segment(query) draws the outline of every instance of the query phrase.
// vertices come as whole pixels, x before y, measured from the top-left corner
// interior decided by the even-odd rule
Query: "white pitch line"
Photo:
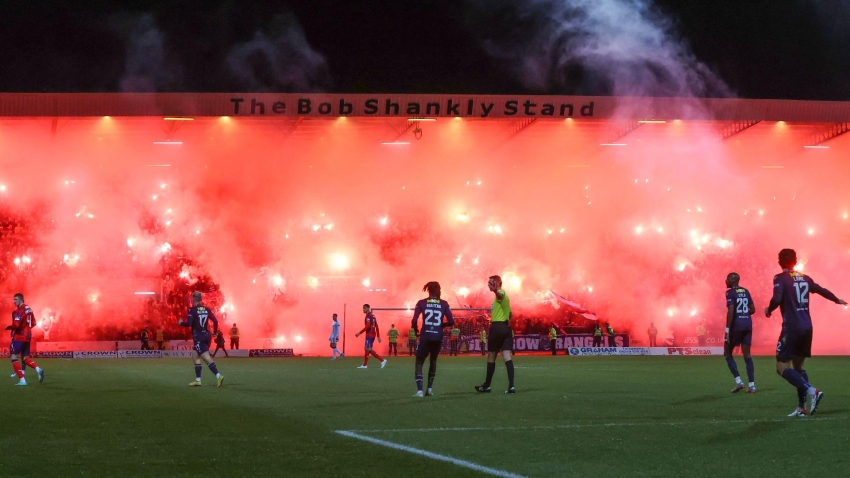
[[[577,424],[516,427],[463,427],[429,428],[385,429],[351,430],[348,432],[365,433],[395,433],[418,432],[453,432],[476,431],[508,431],[531,430],[565,429],[645,426],[671,426],[692,425],[702,423],[713,425],[718,425],[742,423],[772,423],[824,421],[845,420],[849,417],[807,418],[779,419],[721,420],[654,422],[619,422],[595,424]]]
[[[526,478],[525,476],[516,474],[509,472],[487,467],[471,462],[444,455],[434,453],[424,450],[366,436],[351,431],[343,430],[335,430],[337,434],[357,439],[378,445],[423,456],[435,460],[442,461],[490,475],[506,478]]]

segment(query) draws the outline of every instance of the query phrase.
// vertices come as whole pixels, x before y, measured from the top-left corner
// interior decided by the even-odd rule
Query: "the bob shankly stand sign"
[[[222,116],[263,118],[286,117],[332,118],[342,116],[396,118],[447,118],[454,117],[484,119],[502,118],[603,119],[715,120],[724,121],[754,120],[812,122],[850,122],[850,102],[832,102],[776,100],[674,98],[552,96],[528,95],[413,95],[367,94],[187,93],[0,93],[0,117],[186,116],[197,117],[218,117]]]
[[[231,98],[233,116],[257,115],[323,116],[434,117],[477,117],[481,118],[524,117],[594,117],[596,102],[592,99],[585,100],[578,97],[510,97],[506,98],[474,97],[408,96],[399,97],[365,96],[359,95],[355,98],[337,97],[301,97],[293,98],[288,101],[281,99],[269,101],[261,98],[240,96]]]

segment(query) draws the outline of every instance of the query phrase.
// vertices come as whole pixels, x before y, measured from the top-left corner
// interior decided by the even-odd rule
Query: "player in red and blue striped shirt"
[[[368,365],[369,355],[373,356],[381,362],[381,368],[384,368],[388,361],[372,350],[375,338],[381,343],[381,341],[378,324],[375,315],[371,312],[371,308],[369,304],[364,304],[363,311],[366,315],[365,320],[365,327],[359,332],[355,334],[355,337],[359,337],[359,335],[364,333],[366,334],[365,347],[364,364],[356,368],[362,369],[366,369]]]

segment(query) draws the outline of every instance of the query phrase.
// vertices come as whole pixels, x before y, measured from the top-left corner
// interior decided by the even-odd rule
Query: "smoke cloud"
[[[226,56],[225,63],[244,91],[289,91],[308,92],[323,91],[330,87],[330,75],[325,58],[311,47],[307,41],[303,30],[293,15],[277,15],[274,20],[269,32],[258,30],[251,41],[235,44]]]
[[[293,346],[299,353],[326,353],[331,314],[347,312],[348,347],[360,345],[353,337],[361,323],[360,306],[405,307],[422,297],[422,284],[437,279],[451,304],[488,307],[487,276],[502,275],[521,331],[526,322],[591,325],[552,306],[549,288],[572,299],[639,340],[652,321],[664,336],[690,337],[703,321],[713,338],[723,337],[725,274],[737,270],[760,310],[767,304],[779,249],[796,248],[807,273],[845,299],[850,289],[850,197],[837,179],[848,170],[841,157],[848,140],[838,138],[827,151],[802,149],[809,128],[781,123],[762,124],[723,142],[717,125],[700,121],[644,125],[621,140],[625,147],[602,147],[599,121],[541,120],[495,151],[507,130],[488,122],[451,118],[423,124],[424,137],[402,136],[410,145],[381,145],[396,135],[383,120],[348,118],[303,121],[288,137],[275,119],[199,118],[183,125],[168,138],[182,145],[157,145],[171,125],[160,118],[64,119],[54,139],[38,120],[4,120],[0,125],[0,142],[6,152],[0,160],[0,206],[5,218],[20,219],[25,231],[5,244],[3,290],[21,290],[38,315],[56,314],[66,337],[85,338],[110,330],[135,330],[142,322],[144,300],[133,293],[160,290],[165,273],[181,288],[204,290],[227,325],[237,321],[246,337],[269,338],[275,346]],[[814,298],[815,353],[845,353],[846,310]],[[756,351],[772,352],[781,321],[758,314],[755,320]],[[380,326],[408,329],[409,313],[379,313]],[[30,263],[13,263],[26,255]]]
[[[695,57],[684,40],[677,34],[674,22],[649,0],[533,0],[525,2],[470,1],[469,24],[490,54],[505,61],[527,88],[540,92],[594,95],[732,97],[728,87],[710,68]]]
[[[180,90],[182,82],[182,69],[179,63],[167,54],[164,35],[157,26],[154,16],[149,14],[124,14],[114,15],[109,21],[115,31],[124,40],[126,53],[125,58],[125,70],[119,82],[120,90],[126,92],[147,92]]]

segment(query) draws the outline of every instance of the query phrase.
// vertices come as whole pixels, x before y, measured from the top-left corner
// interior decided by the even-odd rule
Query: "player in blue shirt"
[[[740,275],[733,272],[728,274],[726,281],[727,290],[726,295],[727,312],[724,351],[727,364],[736,382],[736,386],[732,389],[732,393],[736,393],[746,388],[747,393],[756,393],[754,378],[754,366],[750,351],[752,340],[752,316],[756,309],[749,291],[739,285]],[[734,349],[740,345],[745,362],[749,383],[748,389],[744,384],[738,372],[737,365],[733,356]]]
[[[212,310],[201,304],[202,298],[202,293],[197,291],[192,294],[194,306],[189,309],[187,320],[177,322],[180,326],[191,327],[193,342],[193,357],[195,368],[196,380],[189,384],[191,386],[201,386],[201,374],[202,370],[201,359],[207,364],[212,373],[214,373],[217,379],[217,386],[221,388],[224,378],[219,372],[214,362],[209,353],[209,348],[212,337],[216,335],[218,331],[218,322]],[[210,330],[210,324],[212,324],[212,330]]]
[[[436,372],[437,358],[442,346],[443,328],[454,326],[454,320],[448,302],[440,299],[441,289],[439,282],[431,281],[422,288],[429,293],[429,298],[418,301],[415,307],[412,323],[412,328],[418,332],[420,339],[418,348],[416,352],[415,373],[415,378],[418,391],[414,397],[423,397],[423,376],[422,371],[425,358],[430,357],[427,391],[426,395],[433,396],[432,387]],[[422,328],[417,327],[420,314],[423,318]]]
[[[803,417],[815,413],[825,393],[810,384],[804,366],[806,358],[811,356],[811,348],[813,328],[809,308],[809,293],[814,293],[840,305],[847,305],[847,302],[836,297],[833,293],[817,284],[809,277],[793,270],[797,263],[796,252],[791,249],[782,249],[779,254],[779,264],[783,271],[774,277],[773,297],[765,311],[765,316],[770,317],[773,310],[779,307],[782,314],[783,323],[776,354],[777,366],[776,370],[781,376],[798,390],[798,408],[788,416]],[[808,411],[804,408],[807,394],[811,399]]]

